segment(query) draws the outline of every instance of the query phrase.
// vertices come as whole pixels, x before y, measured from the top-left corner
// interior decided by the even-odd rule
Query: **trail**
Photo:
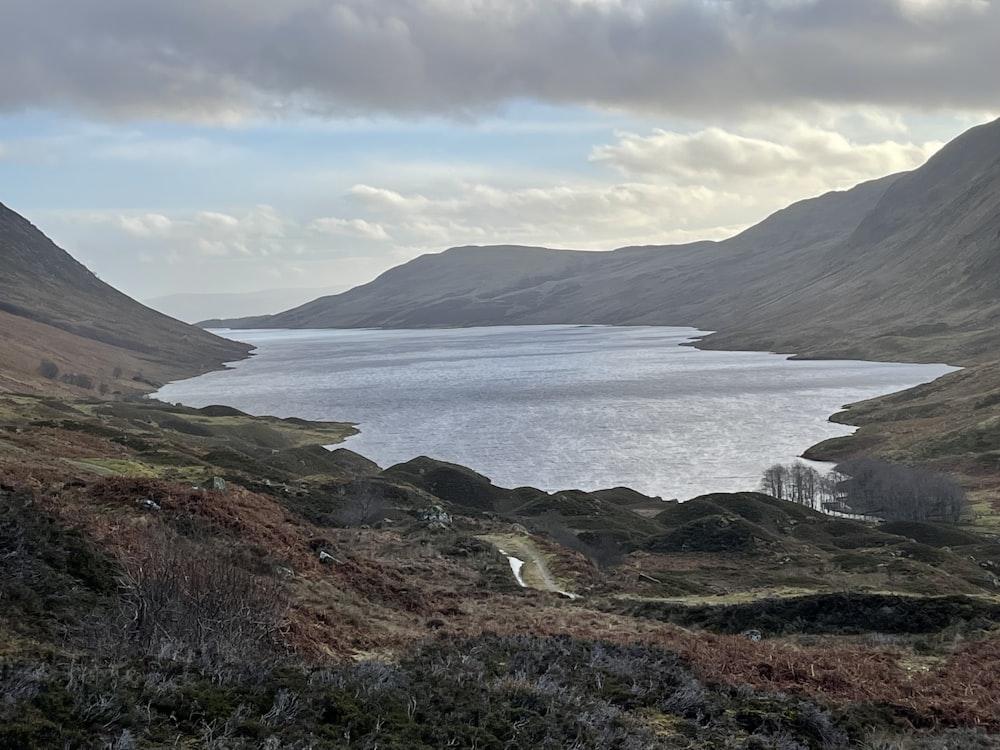
[[[493,544],[506,556],[520,559],[524,564],[520,571],[521,578],[525,587],[557,593],[575,600],[579,595],[567,591],[557,580],[553,575],[544,556],[528,536],[516,534],[495,534],[481,537]]]

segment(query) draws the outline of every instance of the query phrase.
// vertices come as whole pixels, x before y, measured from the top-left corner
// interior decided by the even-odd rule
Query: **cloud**
[[[199,211],[192,214],[168,216],[160,213],[72,212],[55,218],[60,225],[75,224],[96,230],[99,235],[117,231],[126,235],[136,243],[137,252],[149,259],[168,258],[173,262],[196,261],[199,256],[221,257],[234,255],[264,257],[293,254],[307,232],[290,218],[282,216],[271,206],[261,205],[247,210],[238,216],[216,211]]]
[[[149,213],[145,214],[117,217],[118,225],[127,233],[136,237],[147,237],[164,236],[169,233],[172,227],[172,223],[169,218],[161,214]]]
[[[757,200],[732,194],[721,189],[636,182],[617,183],[609,185],[579,181],[547,186],[502,187],[494,184],[461,182],[435,185],[436,196],[417,192],[404,194],[390,189],[357,184],[350,193],[362,212],[378,217],[392,232],[398,254],[438,251],[450,245],[506,243],[597,249],[607,249],[628,244],[669,243],[720,237],[732,233],[731,221],[748,221],[760,211]]]
[[[696,116],[726,114],[815,103],[887,105],[931,109],[963,108],[981,111],[996,107],[995,71],[1000,68],[1000,3],[983,0],[569,0],[285,0],[176,0],[154,3],[131,0],[7,0],[0,37],[0,110],[73,109],[104,117],[157,117],[233,124],[249,117],[313,114],[322,116],[441,113],[462,116],[523,99]]]
[[[340,289],[365,282],[399,261],[392,257],[393,246],[387,239],[359,243],[356,237],[320,231],[309,221],[299,220],[271,206],[261,205],[236,211],[180,211],[167,214],[106,211],[44,211],[33,217],[53,240],[114,286],[139,298],[183,291],[212,292],[251,291],[282,286],[327,286]],[[348,226],[363,226],[368,222],[347,222]],[[367,252],[360,252],[358,245],[363,243]]]
[[[749,136],[712,127],[691,133],[679,133],[656,129],[648,136],[620,131],[617,144],[594,148],[591,157],[592,162],[609,165],[626,174],[667,179],[678,184],[708,184],[767,181],[789,178],[800,183],[805,194],[814,186],[823,189],[848,187],[865,180],[915,168],[924,162],[944,144],[937,141],[918,143],[888,140],[868,143],[851,142],[844,134],[794,121],[780,130],[780,139]]]
[[[350,236],[364,239],[377,240],[387,240],[391,239],[385,229],[377,223],[370,223],[362,219],[346,219],[329,217],[317,219],[310,223],[309,228],[322,233]]]
[[[178,210],[80,213],[58,217],[56,238],[108,280],[148,297],[177,290],[254,289],[301,283],[300,272],[313,284],[341,285],[370,281],[370,275],[419,255],[465,244],[516,244],[600,250],[629,245],[669,244],[726,238],[797,200],[919,165],[941,144],[911,137],[905,124],[879,112],[829,112],[820,124],[787,115],[742,123],[738,128],[709,127],[693,131],[618,132],[612,142],[593,147],[585,170],[535,171],[519,163],[486,169],[478,163],[394,162],[391,171],[374,172],[352,186],[330,187],[316,200],[287,199],[283,205],[233,206]],[[284,193],[317,195],[316,182],[307,174],[281,183]],[[163,266],[170,266],[172,275],[158,273]],[[304,178],[307,191],[294,181]]]

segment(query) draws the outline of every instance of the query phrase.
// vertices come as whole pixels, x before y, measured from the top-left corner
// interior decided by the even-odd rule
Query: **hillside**
[[[918,169],[796,203],[729,240],[676,246],[624,248],[603,254],[505,246],[453,248],[441,254],[425,256],[391,270],[369,284],[276,315],[205,323],[235,327],[402,327],[564,323],[692,325],[720,332],[709,346],[770,349],[818,355],[970,361],[1000,348],[996,322],[1000,309],[1000,124],[1000,120],[967,131]]]
[[[403,327],[562,323],[696,325],[708,328],[722,328],[725,320],[734,320],[781,276],[787,278],[805,269],[796,269],[794,259],[816,259],[836,243],[844,240],[894,178],[888,178],[793,205],[730,240],[663,247],[631,247],[605,253],[508,246],[454,248],[437,255],[427,255],[391,270],[370,283],[341,294],[322,298],[277,315],[201,323],[239,327]]]
[[[151,310],[104,283],[22,217],[0,203],[0,340],[5,354],[0,364],[0,390],[29,392],[134,391],[150,390],[152,384],[216,369],[226,362],[245,357],[250,347],[215,336]]]
[[[733,748],[831,750],[870,747],[904,750],[1000,747],[999,729],[1000,607],[995,594],[1000,563],[995,538],[970,529],[904,522],[873,527],[754,493],[718,494],[667,505],[620,488],[596,492],[505,489],[469,469],[423,457],[384,470],[349,452],[318,449],[350,432],[349,426],[253,417],[225,407],[188,408],[143,400],[130,403],[73,401],[0,395],[0,748],[194,747],[582,748]]]

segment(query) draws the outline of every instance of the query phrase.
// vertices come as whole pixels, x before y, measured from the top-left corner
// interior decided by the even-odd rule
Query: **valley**
[[[864,455],[950,472],[968,493],[972,507],[953,524],[893,520],[877,524],[838,518],[757,492],[711,493],[677,504],[621,487],[600,489],[503,487],[471,469],[427,455],[385,466],[337,445],[357,430],[356,424],[250,415],[228,405],[180,406],[143,397],[171,380],[222,368],[251,349],[150,311],[104,284],[21,217],[0,206],[0,748],[323,748],[547,747],[784,750],[934,750],[1000,747],[1000,471],[1000,375],[996,326],[1000,123],[970,130],[916,170],[795,204],[728,241],[590,253],[518,247],[457,248],[413,260],[360,287],[269,317],[225,322],[242,327],[423,327],[516,324],[697,325],[716,332],[698,346],[891,361],[946,362],[964,369],[912,389],[851,405],[834,419],[861,429],[810,448],[807,457],[838,461]],[[523,561],[519,582],[509,557]]]

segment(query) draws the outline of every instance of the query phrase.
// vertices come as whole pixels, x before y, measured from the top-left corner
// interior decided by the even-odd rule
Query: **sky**
[[[233,309],[235,293],[300,289],[301,301],[354,286],[419,255],[465,244],[521,244],[600,250],[635,244],[666,244],[728,237],[794,201],[916,166],[968,127],[1000,117],[1000,0],[233,0],[0,0],[0,201],[24,215],[107,282],[141,300],[210,292]]]

